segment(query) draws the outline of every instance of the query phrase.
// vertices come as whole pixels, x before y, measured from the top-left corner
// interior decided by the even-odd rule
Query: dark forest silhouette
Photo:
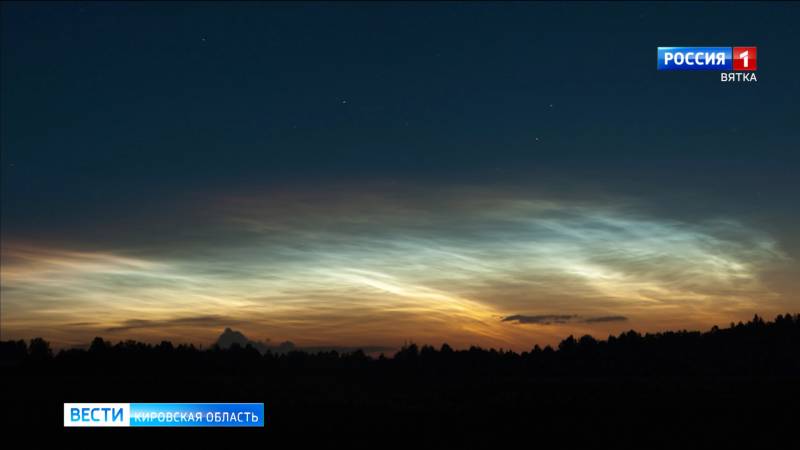
[[[191,345],[174,345],[166,340],[157,345],[128,340],[114,344],[99,337],[94,339],[88,349],[66,349],[54,354],[48,342],[41,338],[31,339],[28,345],[22,340],[0,342],[0,363],[5,370],[42,370],[72,373],[101,371],[107,373],[149,370],[154,366],[162,370],[186,371],[216,374],[285,370],[313,371],[335,369],[339,370],[406,369],[437,371],[483,371],[565,376],[618,375],[800,375],[800,315],[780,315],[772,322],[766,322],[757,315],[747,323],[730,324],[728,329],[713,328],[708,332],[684,331],[640,334],[632,330],[602,341],[586,335],[578,339],[572,336],[561,341],[556,348],[536,346],[530,351],[520,353],[476,347],[456,351],[445,343],[439,349],[427,345],[407,344],[392,356],[372,358],[360,350],[350,352],[326,351],[311,353],[301,351],[260,351],[253,346],[233,343],[225,350],[216,345],[204,350]]]
[[[50,420],[54,429],[61,427],[61,402],[264,401],[267,413],[264,437],[302,439],[370,433],[428,436],[450,442],[531,433],[538,439],[625,443],[649,448],[704,443],[711,445],[781,442],[786,431],[796,425],[800,391],[800,315],[785,314],[768,323],[756,315],[751,321],[703,332],[683,331],[643,334],[631,331],[601,341],[589,336],[565,338],[556,348],[538,346],[524,353],[474,347],[464,350],[408,344],[391,357],[370,357],[362,351],[306,353],[299,351],[261,353],[250,345],[203,349],[164,342],[156,345],[127,341],[114,344],[97,337],[88,349],[52,351],[45,339],[0,342],[0,363],[3,376],[5,408],[3,420],[24,429],[23,412],[45,403],[54,411]]]

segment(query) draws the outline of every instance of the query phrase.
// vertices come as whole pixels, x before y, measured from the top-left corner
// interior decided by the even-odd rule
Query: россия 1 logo
[[[756,69],[757,71],[757,47],[658,47],[658,59],[657,70],[662,71],[721,71],[721,81],[726,82],[734,81],[757,82]]]

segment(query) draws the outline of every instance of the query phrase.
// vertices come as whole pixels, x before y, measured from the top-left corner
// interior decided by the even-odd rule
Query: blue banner
[[[64,427],[264,427],[264,403],[64,403]]]
[[[660,71],[698,71],[702,70],[725,71],[731,70],[733,66],[732,47],[658,47],[658,58],[657,69]]]

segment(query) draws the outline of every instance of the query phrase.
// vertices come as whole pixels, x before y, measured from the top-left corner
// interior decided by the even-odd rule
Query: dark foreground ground
[[[705,378],[658,378],[568,379],[487,378],[417,382],[413,377],[401,382],[305,377],[283,380],[241,376],[213,377],[182,377],[180,381],[166,381],[160,377],[60,378],[37,376],[24,379],[8,378],[16,387],[4,400],[4,427],[13,432],[32,427],[27,418],[37,417],[36,433],[59,435],[74,443],[96,439],[139,439],[155,435],[164,437],[254,439],[265,443],[344,442],[386,438],[403,441],[445,443],[490,443],[518,438],[524,441],[596,444],[607,442],[644,448],[687,447],[703,444],[715,449],[724,446],[780,444],[797,440],[800,392],[799,379]],[[62,429],[62,403],[87,400],[137,402],[264,401],[266,412],[266,427],[257,430],[247,429],[202,430],[192,429]]]
[[[261,355],[249,349],[203,351],[129,343],[114,346],[97,340],[91,350],[36,359],[33,344],[22,359],[12,356],[11,344],[4,343],[2,420],[4,435],[18,433],[33,437],[55,437],[68,446],[97,441],[147,445],[162,439],[176,439],[187,445],[197,443],[233,446],[254,444],[281,447],[318,443],[334,447],[354,441],[373,446],[397,444],[494,447],[513,440],[517,446],[582,444],[594,448],[605,444],[641,448],[734,447],[795,448],[800,417],[800,317],[785,316],[774,322],[758,322],[706,333],[681,333],[641,336],[630,333],[610,341],[566,340],[554,351],[538,349],[521,354],[473,349],[469,351],[408,347],[393,358],[375,360],[361,354]],[[266,426],[261,429],[63,429],[63,402],[265,402]]]

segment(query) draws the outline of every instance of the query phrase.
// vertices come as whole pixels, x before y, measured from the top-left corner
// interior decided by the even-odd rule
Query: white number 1
[[[744,60],[744,66],[746,69],[749,65],[748,62],[749,60],[748,55],[749,57],[748,51],[745,51],[740,53],[740,58]]]

